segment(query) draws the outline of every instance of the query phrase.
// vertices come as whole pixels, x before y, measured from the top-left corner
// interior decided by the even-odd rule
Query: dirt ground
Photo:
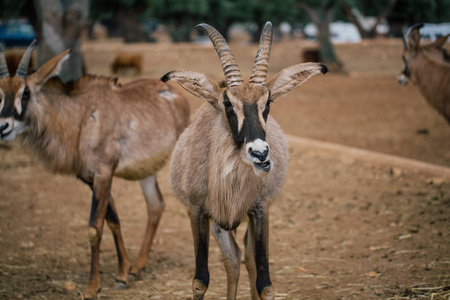
[[[394,163],[338,155],[333,151],[296,143],[290,138],[290,163],[285,187],[270,209],[270,272],[279,299],[450,299],[450,178],[447,172],[426,172]],[[347,74],[329,74],[312,79],[297,90],[273,104],[271,113],[287,134],[386,153],[450,167],[450,129],[444,120],[427,105],[414,86],[400,87],[395,78],[402,68],[401,55],[402,44],[400,40],[375,40],[356,45],[337,45],[337,53],[347,69]],[[0,299],[80,299],[87,284],[90,256],[87,228],[91,197],[89,189],[73,177],[51,175],[25,151],[14,143],[0,145]],[[143,279],[134,283],[128,290],[112,291],[117,264],[112,236],[105,229],[101,258],[102,299],[189,299],[194,265],[193,247],[189,222],[185,209],[175,198],[168,183],[168,167],[158,177],[166,206]],[[215,79],[222,79],[220,64],[212,46],[162,43],[154,44],[124,45],[114,39],[102,42],[86,42],[83,47],[89,73],[110,75],[109,65],[119,51],[142,53],[145,63],[145,72],[140,77],[158,77],[173,69],[186,68],[207,73]],[[137,256],[146,220],[145,205],[138,183],[115,179],[113,189],[129,255],[132,260]],[[287,66],[301,61],[301,50],[315,45],[295,39],[273,44],[269,77]],[[210,265],[211,280],[206,299],[226,299],[226,279],[219,250],[212,238],[210,249]],[[249,76],[257,46],[230,44],[245,77]],[[246,269],[242,263],[238,299],[250,299]],[[131,73],[121,74],[120,82],[128,82],[139,77]],[[203,102],[186,93],[194,111]],[[242,239],[246,224],[238,227],[237,236],[242,248]]]

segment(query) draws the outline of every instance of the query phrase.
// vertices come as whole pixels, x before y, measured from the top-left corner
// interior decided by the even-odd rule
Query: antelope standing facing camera
[[[411,80],[417,87],[428,103],[442,115],[450,125],[450,58],[443,46],[446,42],[450,34],[439,38],[435,42],[428,45],[421,46],[420,43],[421,36],[419,30],[424,24],[417,24],[412,27],[406,41],[404,38],[404,52],[402,57],[404,62],[404,69],[398,77],[398,82],[402,85],[406,85]]]
[[[113,234],[118,256],[119,265],[116,288],[127,287],[130,264],[123,241],[118,217],[111,194],[112,177],[115,176],[131,180],[139,180],[146,200],[148,217],[146,231],[139,255],[129,273],[139,276],[146,265],[150,247],[164,207],[164,203],[156,179],[156,174],[169,158],[178,137],[188,124],[189,110],[187,100],[171,88],[157,80],[140,80],[121,86],[113,79],[103,77],[85,76],[73,85],[65,85],[58,79],[48,79],[58,73],[64,60],[68,58],[68,50],[48,61],[33,74],[26,76],[26,72],[34,42],[27,50],[23,56],[15,76],[10,77],[2,49],[0,49],[0,140],[11,141],[20,133],[23,141],[53,172],[75,175],[89,186],[93,193],[91,211],[89,221],[89,237],[91,245],[91,271],[85,299],[97,298],[97,294],[100,289],[99,266],[100,245],[105,218]]]
[[[162,81],[173,80],[195,95],[207,101],[197,112],[196,121],[189,126],[181,136],[175,147],[170,166],[170,182],[177,196],[187,205],[194,239],[195,259],[195,274],[192,287],[194,299],[203,299],[209,283],[208,258],[209,236],[210,224],[214,236],[223,254],[227,278],[227,299],[235,299],[239,274],[241,252],[232,233],[246,215],[250,218],[244,239],[245,249],[245,262],[249,275],[252,299],[274,299],[274,291],[269,274],[268,251],[268,205],[281,188],[285,178],[288,159],[288,149],[285,137],[278,124],[269,114],[271,102],[299,86],[310,77],[327,71],[325,66],[315,63],[298,64],[284,69],[266,84],[273,29],[271,23],[267,22],[264,28],[249,83],[244,82],[236,61],[224,38],[216,29],[206,24],[196,26],[205,30],[210,38],[221,61],[226,80],[226,86],[218,85],[205,74],[184,70],[171,71],[162,77]]]

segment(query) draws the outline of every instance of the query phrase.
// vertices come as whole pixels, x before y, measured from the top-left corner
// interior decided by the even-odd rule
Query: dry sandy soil
[[[270,269],[278,299],[450,299],[450,171],[450,128],[438,114],[428,106],[413,86],[399,87],[394,79],[401,69],[401,40],[376,40],[356,45],[338,45],[337,52],[348,74],[329,74],[312,79],[288,96],[276,101],[271,112],[288,134],[391,154],[442,166],[421,168],[414,162],[357,155],[346,150],[327,149],[289,138],[291,158],[285,187],[270,210]],[[15,143],[0,145],[0,299],[79,299],[87,283],[90,256],[87,227],[90,204],[90,190],[74,178],[50,174]],[[143,279],[132,284],[130,289],[119,291],[112,290],[117,265],[112,236],[105,229],[101,259],[102,299],[189,299],[194,265],[193,248],[189,222],[185,209],[175,198],[168,183],[168,167],[158,175],[166,206]],[[162,43],[158,44],[124,45],[117,41],[84,43],[83,49],[89,72],[110,76],[109,65],[119,51],[142,53],[145,63],[145,73],[140,77],[159,77],[171,69],[186,68],[207,73],[218,80],[222,78],[220,65],[214,50],[210,46]],[[138,183],[115,179],[113,192],[121,220],[130,259],[136,258],[146,221],[145,206]],[[312,44],[297,40],[279,42],[273,45],[269,78],[288,65],[301,62],[301,51]],[[226,299],[226,280],[219,250],[212,239],[210,253],[211,283],[205,299]],[[231,45],[245,77],[249,75],[256,48],[235,43]],[[245,266],[242,265],[238,299],[249,299],[249,286]],[[203,102],[186,93],[194,111]],[[120,82],[127,82],[137,78],[133,73],[121,74]],[[237,236],[241,243],[246,223],[238,227]]]

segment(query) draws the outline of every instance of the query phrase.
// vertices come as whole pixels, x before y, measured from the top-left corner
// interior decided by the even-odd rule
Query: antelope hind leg
[[[157,228],[165,206],[163,199],[156,180],[156,175],[153,175],[139,181],[147,204],[147,224],[145,233],[141,248],[138,256],[130,271],[130,278],[135,279],[139,279],[141,276],[141,271],[145,269],[148,260],[148,256],[154,237]]]
[[[121,232],[120,224],[116,209],[114,203],[113,199],[114,198],[110,197],[109,202],[106,213],[106,218],[107,224],[111,231],[113,235],[117,253],[119,266],[118,274],[116,278],[116,282],[115,289],[122,289],[128,287],[128,273],[130,265],[129,259],[127,255]]]
[[[253,239],[254,233],[250,232],[252,229],[249,222],[248,225],[247,230],[244,237],[245,253],[245,263],[248,274],[251,292],[251,300],[260,300],[256,289],[256,269],[254,253],[254,241]]]

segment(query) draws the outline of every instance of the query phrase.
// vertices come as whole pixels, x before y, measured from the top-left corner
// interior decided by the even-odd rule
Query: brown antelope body
[[[121,86],[116,84],[116,80],[103,77],[85,76],[76,83],[70,86],[62,84],[58,79],[48,79],[58,72],[69,51],[66,51],[47,62],[33,74],[25,77],[25,71],[33,48],[31,45],[23,57],[16,76],[10,77],[2,53],[0,53],[0,139],[6,141],[13,140],[17,134],[21,134],[22,140],[53,172],[75,175],[93,189],[92,206],[89,221],[89,237],[91,245],[91,272],[85,298],[96,298],[100,288],[99,267],[100,245],[105,218],[113,234],[118,254],[119,268],[117,279],[117,287],[127,287],[130,263],[123,243],[119,221],[111,193],[112,178],[115,176],[131,180],[139,180],[147,203],[148,217],[146,231],[139,255],[129,273],[139,276],[146,265],[151,243],[164,207],[164,203],[156,181],[156,174],[169,158],[177,139],[188,123],[189,109],[186,99],[170,87],[157,80],[140,80]]]
[[[450,58],[443,46],[450,35],[442,36],[434,42],[428,45],[421,46],[420,43],[421,36],[419,30],[424,24],[418,24],[412,27],[406,41],[404,41],[404,51],[403,55],[404,69],[398,77],[398,81],[401,85],[405,85],[411,80],[417,87],[428,103],[442,115],[450,125]]]
[[[241,252],[232,232],[241,222],[248,215],[249,221],[244,241],[245,247],[245,262],[249,275],[252,299],[274,299],[274,293],[269,274],[268,251],[268,207],[271,201],[279,192],[284,182],[288,160],[288,148],[284,134],[274,119],[269,115],[270,105],[272,101],[296,88],[313,75],[326,72],[326,67],[316,63],[310,63],[295,65],[283,70],[266,84],[266,80],[272,37],[272,26],[269,21],[264,28],[250,81],[245,84],[236,61],[224,39],[217,30],[206,24],[197,25],[207,32],[219,56],[226,79],[226,87],[218,85],[205,74],[184,70],[175,70],[164,75],[162,81],[174,80],[195,95],[207,101],[197,112],[196,121],[191,124],[181,136],[175,147],[170,166],[170,178],[171,184],[178,198],[187,205],[194,239],[195,259],[195,273],[192,286],[194,299],[203,299],[209,284],[208,255],[210,225],[213,234],[222,252],[227,276],[227,299],[235,299],[239,275]]]

